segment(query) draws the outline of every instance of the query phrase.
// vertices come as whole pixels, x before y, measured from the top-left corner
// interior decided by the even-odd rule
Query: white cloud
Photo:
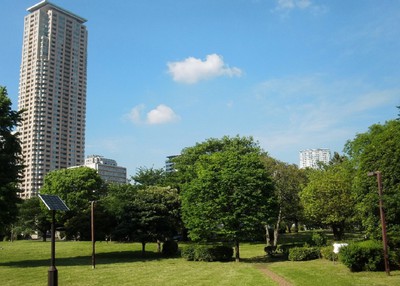
[[[341,151],[346,140],[350,139],[358,132],[362,132],[359,122],[363,122],[365,129],[376,121],[374,116],[378,114],[380,109],[389,106],[395,106],[398,102],[400,89],[378,89],[366,82],[357,79],[335,80],[326,75],[319,74],[302,77],[294,77],[268,80],[257,87],[255,93],[259,106],[264,106],[265,112],[269,114],[272,122],[266,122],[262,129],[256,132],[255,136],[267,150],[273,153],[281,153],[287,150],[324,147],[330,148],[334,151]],[[279,118],[278,122],[273,118]]]
[[[311,0],[278,0],[277,7],[279,9],[295,9],[293,8],[305,9],[312,6]]]
[[[156,108],[150,111],[146,115],[144,120],[143,118],[143,114],[145,107],[143,104],[134,107],[125,117],[130,121],[136,124],[140,124],[143,123],[152,125],[163,124],[179,121],[180,117],[173,111],[173,109],[163,104],[158,105]]]
[[[236,76],[241,76],[242,72],[240,69],[235,67],[231,68],[225,64],[222,57],[216,54],[207,55],[207,56],[205,61],[191,57],[179,62],[167,62],[168,71],[172,76],[174,81],[188,84],[192,84],[196,83],[201,80],[209,79],[221,76],[227,76],[231,77]]]
[[[179,120],[179,116],[175,114],[175,112],[169,107],[165,105],[161,104],[154,109],[150,111],[147,115],[147,120],[146,120],[148,124],[162,124],[172,122]]]
[[[316,15],[323,14],[328,10],[326,6],[314,4],[312,0],[277,0],[276,8],[271,11],[276,12],[283,12],[283,14],[287,16],[289,12],[297,9],[310,11],[311,13]]]
[[[141,115],[143,108],[144,110],[144,106],[142,103],[141,105],[135,106],[126,116],[126,118],[130,121],[134,123],[141,123]]]

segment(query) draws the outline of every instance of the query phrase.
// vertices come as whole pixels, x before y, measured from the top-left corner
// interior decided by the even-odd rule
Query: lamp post
[[[95,258],[95,237],[94,220],[94,207],[95,201],[91,201],[91,231],[92,249],[92,269],[95,269],[95,263],[96,265]]]
[[[388,249],[387,240],[386,227],[385,216],[383,208],[382,193],[382,183],[381,172],[379,171],[373,171],[375,172],[370,172],[369,171],[368,176],[376,176],[377,178],[378,189],[379,201],[380,217],[382,229],[382,236],[384,255],[384,261],[386,274],[389,276],[390,274],[390,270],[388,256]]]

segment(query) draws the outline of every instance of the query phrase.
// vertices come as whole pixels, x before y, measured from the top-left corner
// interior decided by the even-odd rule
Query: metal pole
[[[48,286],[58,286],[58,272],[55,265],[55,210],[52,211],[52,216],[51,235],[51,265],[48,271]]]
[[[95,269],[95,263],[96,265],[95,258],[95,238],[94,221],[94,205],[95,201],[91,201],[91,230],[92,248],[92,269]]]
[[[388,247],[386,229],[386,225],[385,216],[383,208],[382,193],[382,184],[381,173],[380,171],[376,171],[377,180],[378,184],[379,204],[380,212],[380,216],[382,228],[382,236],[384,252],[384,256],[385,270],[387,275],[390,275],[390,271],[388,255]]]

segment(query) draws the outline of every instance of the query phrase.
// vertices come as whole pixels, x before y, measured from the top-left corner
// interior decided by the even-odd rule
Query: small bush
[[[196,245],[188,245],[188,246],[182,249],[181,254],[182,257],[189,261],[194,261],[195,259],[195,255]]]
[[[277,249],[278,248],[270,245],[265,247],[264,246],[264,251],[265,251],[267,256],[273,256],[274,252],[275,253]]]
[[[215,246],[210,249],[214,261],[229,261],[232,259],[233,253],[233,248],[229,246],[221,245],[217,246]]]
[[[341,248],[339,256],[340,261],[348,267],[352,272],[367,271],[379,271],[384,270],[384,260],[382,248],[382,244],[376,241],[370,241],[372,240],[362,242],[350,244],[348,246]]]
[[[333,246],[325,246],[327,247],[322,247],[320,250],[321,257],[328,260],[333,260],[337,261],[338,260],[338,256],[337,254],[333,252]]]
[[[168,240],[164,242],[162,248],[162,254],[165,256],[173,256],[177,255],[178,251],[178,245],[176,241],[172,240]]]
[[[309,260],[318,259],[320,255],[320,252],[318,248],[314,247],[296,247],[289,249],[289,254],[288,259],[292,261],[304,261]]]
[[[209,262],[214,261],[227,261],[231,260],[233,255],[233,251],[232,247],[220,245],[218,246],[193,244],[188,246],[182,250],[181,255],[184,258],[189,261],[205,261]]]
[[[314,245],[319,247],[326,246],[327,240],[327,238],[325,234],[321,232],[313,232],[311,239],[313,245]]]

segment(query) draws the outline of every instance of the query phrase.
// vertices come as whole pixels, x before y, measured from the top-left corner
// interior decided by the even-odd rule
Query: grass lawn
[[[389,278],[384,272],[372,272],[352,273],[340,263],[335,263],[324,260],[317,260],[305,262],[275,261],[267,261],[264,257],[263,244],[241,244],[241,252],[242,262],[238,263],[232,262],[188,262],[181,258],[162,258],[156,252],[156,244],[148,244],[146,257],[141,256],[141,245],[136,243],[110,243],[100,242],[96,243],[96,269],[91,269],[91,242],[56,242],[56,264],[58,271],[59,285],[189,285],[278,285],[260,271],[258,267],[266,267],[282,276],[295,285],[400,285],[400,271],[393,271]],[[0,242],[0,285],[47,285],[47,273],[50,263],[50,242],[32,241],[17,241],[12,243],[8,242]]]

